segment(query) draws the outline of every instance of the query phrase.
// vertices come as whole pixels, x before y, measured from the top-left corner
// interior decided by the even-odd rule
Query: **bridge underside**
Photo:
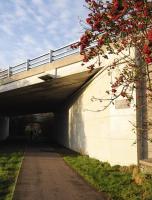
[[[68,98],[84,85],[88,80],[96,74],[99,69],[97,69],[89,73],[88,71],[75,74],[60,78],[52,79],[48,81],[44,81],[44,82],[28,86],[1,93],[0,94],[0,109],[1,115],[9,116],[14,115],[20,115],[36,113],[52,112],[56,112],[56,111],[61,109]]]

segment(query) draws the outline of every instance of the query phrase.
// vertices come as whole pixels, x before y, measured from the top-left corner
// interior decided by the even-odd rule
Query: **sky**
[[[82,34],[84,29],[80,21],[84,21],[87,15],[87,10],[84,5],[85,5],[85,0],[0,0],[0,69],[6,68],[9,66],[13,66],[22,62],[26,61],[26,59],[31,59],[49,51],[50,48],[54,50],[70,43],[77,41]]]

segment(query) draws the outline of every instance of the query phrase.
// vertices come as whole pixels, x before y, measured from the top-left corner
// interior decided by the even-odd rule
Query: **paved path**
[[[102,193],[97,192],[92,188],[81,178],[72,170],[68,167],[58,153],[53,148],[47,147],[42,147],[36,148],[28,148],[26,151],[25,156],[20,173],[17,184],[13,200],[105,200]]]

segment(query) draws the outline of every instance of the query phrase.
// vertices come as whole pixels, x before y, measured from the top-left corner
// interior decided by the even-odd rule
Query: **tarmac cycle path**
[[[26,149],[25,153],[25,157],[23,161],[22,165],[18,179],[14,195],[13,200],[106,200],[105,194],[98,192],[87,183],[65,163],[63,159],[55,148],[49,147],[31,147]]]

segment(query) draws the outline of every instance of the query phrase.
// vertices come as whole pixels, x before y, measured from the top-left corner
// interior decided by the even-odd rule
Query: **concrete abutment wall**
[[[138,162],[136,138],[136,134],[132,132],[133,127],[130,121],[133,123],[136,123],[136,114],[135,110],[132,104],[128,107],[125,103],[124,99],[120,99],[115,102],[118,105],[111,105],[103,111],[108,102],[106,101],[101,102],[100,99],[107,98],[105,92],[110,86],[106,84],[108,83],[110,78],[106,72],[101,74],[92,81],[84,90],[80,92],[72,99],[63,112],[57,113],[55,114],[56,124],[56,138],[57,142],[67,147],[83,154],[85,154],[98,159],[102,161],[108,161],[113,165],[117,164],[124,165],[137,164]]]

